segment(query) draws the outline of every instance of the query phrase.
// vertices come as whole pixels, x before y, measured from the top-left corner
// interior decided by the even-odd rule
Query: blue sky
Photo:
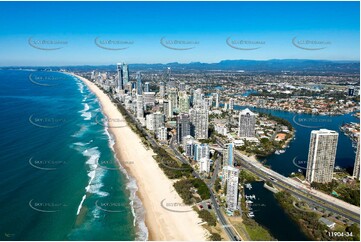
[[[359,38],[360,24],[359,2],[154,2],[0,2],[0,66],[19,65],[55,65],[112,64],[117,62],[138,63],[157,63],[180,62],[185,63],[198,61],[211,63],[226,59],[251,59],[256,60],[279,59],[315,59],[338,60],[359,60]],[[43,45],[43,40],[61,41],[63,44]],[[175,44],[171,40],[186,41],[186,44]],[[36,47],[45,48],[61,48],[56,50],[42,50]],[[112,40],[112,44],[104,44],[104,40]],[[110,50],[108,49],[126,48],[121,50]]]

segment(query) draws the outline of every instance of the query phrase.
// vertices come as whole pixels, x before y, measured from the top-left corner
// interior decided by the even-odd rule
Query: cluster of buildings
[[[334,97],[319,96],[315,97],[303,96],[294,96],[279,98],[275,98],[271,96],[268,96],[268,93],[263,93],[263,96],[254,96],[246,98],[241,98],[237,99],[237,104],[243,106],[252,106],[262,108],[281,110],[298,113],[318,114],[325,115],[335,115],[352,112],[358,109],[356,103],[352,100],[342,99],[338,99]]]
[[[187,156],[198,162],[200,172],[209,173],[211,160],[210,159],[209,148],[207,144],[202,144],[202,140],[209,139],[209,111],[213,104],[213,96],[207,98],[201,89],[192,90],[183,83],[177,84],[169,79],[167,82],[159,82],[159,92],[151,92],[150,82],[146,82],[143,84],[140,71],[136,73],[135,81],[129,79],[129,70],[127,65],[122,63],[117,63],[117,74],[112,77],[105,73],[96,75],[93,71],[91,78],[106,90],[112,92],[114,96],[123,103],[126,109],[133,113],[140,123],[156,136],[155,137],[161,142],[167,142],[168,138],[169,130],[174,130],[174,136],[177,144],[183,147]],[[219,100],[217,94],[215,94],[215,104],[219,106]]]
[[[104,89],[112,93],[114,97],[121,101],[127,110],[133,113],[140,123],[152,133],[160,143],[168,143],[170,133],[173,139],[179,147],[182,147],[185,156],[195,161],[200,173],[209,175],[212,162],[210,158],[211,150],[205,140],[209,139],[209,115],[214,112],[223,113],[219,110],[220,102],[220,92],[206,94],[201,88],[193,89],[184,82],[177,83],[170,78],[170,71],[166,82],[160,81],[156,86],[160,88],[156,92],[151,90],[152,86],[148,81],[143,84],[141,73],[137,72],[134,80],[130,80],[128,65],[118,62],[116,75],[110,76],[106,73],[92,73],[91,78]],[[223,151],[222,186],[226,194],[227,211],[231,213],[239,209],[239,169],[235,167],[234,156],[235,147],[242,145],[244,140],[257,142],[261,138],[268,138],[272,137],[277,141],[282,141],[289,130],[284,126],[279,134],[265,132],[268,128],[272,131],[277,123],[266,119],[259,119],[257,125],[257,115],[247,108],[237,113],[238,120],[236,134],[238,138],[228,137],[231,143],[227,143]],[[338,140],[338,132],[322,129],[311,131],[306,177],[307,182],[327,183],[332,181]],[[322,98],[314,98],[309,100],[304,97],[300,99],[296,97],[275,100],[258,97],[248,98],[246,102],[241,98],[230,96],[224,106],[224,110],[233,110],[236,102],[247,105],[298,111],[310,111],[317,114],[319,110],[323,110],[333,102],[343,103],[344,107],[354,107],[350,100],[333,100]],[[230,128],[227,121],[218,120],[213,122],[215,132],[224,136],[229,136]],[[355,161],[354,176],[359,180],[359,141],[358,143],[357,156]],[[349,95],[354,95],[354,92],[349,90]]]

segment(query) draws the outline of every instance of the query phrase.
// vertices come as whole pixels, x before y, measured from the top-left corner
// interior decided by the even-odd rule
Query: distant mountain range
[[[164,64],[129,64],[130,71],[139,71],[156,70],[160,71],[165,70],[169,67],[171,68],[172,72],[177,71],[187,71],[191,70],[206,71],[215,71],[219,70],[224,71],[264,72],[303,72],[320,73],[325,72],[330,73],[351,73],[355,74],[360,72],[360,61],[338,61],[318,60],[296,59],[273,59],[269,60],[223,60],[217,63],[204,63],[200,62],[182,63],[175,62]],[[90,65],[79,66],[45,67],[34,67],[37,69],[47,69],[49,68],[54,69],[83,70],[83,71],[90,70],[114,71],[116,66],[115,64],[113,65],[92,66]]]
[[[186,64],[176,62],[165,64],[137,64],[129,65],[134,69],[164,69],[169,67],[173,70],[191,69],[198,70],[224,70],[235,71],[258,72],[269,72],[292,71],[314,71],[321,72],[319,71],[332,72],[351,72],[359,73],[360,69],[360,61],[335,61],[313,60],[287,59],[281,60],[277,59],[276,59],[262,61],[256,60],[224,60],[217,63],[209,63],[193,62]]]

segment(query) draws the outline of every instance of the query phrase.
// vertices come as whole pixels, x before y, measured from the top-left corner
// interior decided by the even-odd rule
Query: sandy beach
[[[196,212],[192,210],[190,206],[185,206],[177,193],[173,187],[173,181],[167,178],[159,167],[157,163],[153,158],[154,152],[150,149],[146,149],[141,140],[130,128],[125,122],[123,117],[116,107],[111,101],[107,95],[102,92],[95,84],[80,76],[76,76],[86,84],[92,92],[96,94],[101,104],[103,113],[108,117],[109,123],[109,130],[115,138],[115,143],[114,148],[118,159],[123,167],[127,170],[128,174],[136,180],[138,188],[137,194],[142,202],[146,212],[145,222],[149,233],[148,240],[169,240],[192,241],[205,241],[209,232],[200,225],[201,221]]]

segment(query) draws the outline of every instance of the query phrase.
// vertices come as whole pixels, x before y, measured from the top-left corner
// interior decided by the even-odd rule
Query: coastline
[[[130,177],[134,178],[137,184],[138,189],[136,193],[142,203],[145,210],[145,223],[148,230],[148,240],[175,240],[202,241],[207,240],[208,231],[198,224],[202,222],[195,211],[189,206],[181,205],[181,211],[171,211],[164,208],[163,202],[166,201],[172,204],[183,204],[183,202],[173,187],[173,181],[167,178],[152,156],[155,155],[151,149],[147,150],[143,145],[140,138],[134,133],[126,123],[124,118],[106,94],[93,83],[83,77],[72,74],[70,74],[83,82],[97,97],[102,108],[103,113],[108,117],[109,123],[108,129],[115,141],[113,148],[118,161],[122,167],[126,170]]]

